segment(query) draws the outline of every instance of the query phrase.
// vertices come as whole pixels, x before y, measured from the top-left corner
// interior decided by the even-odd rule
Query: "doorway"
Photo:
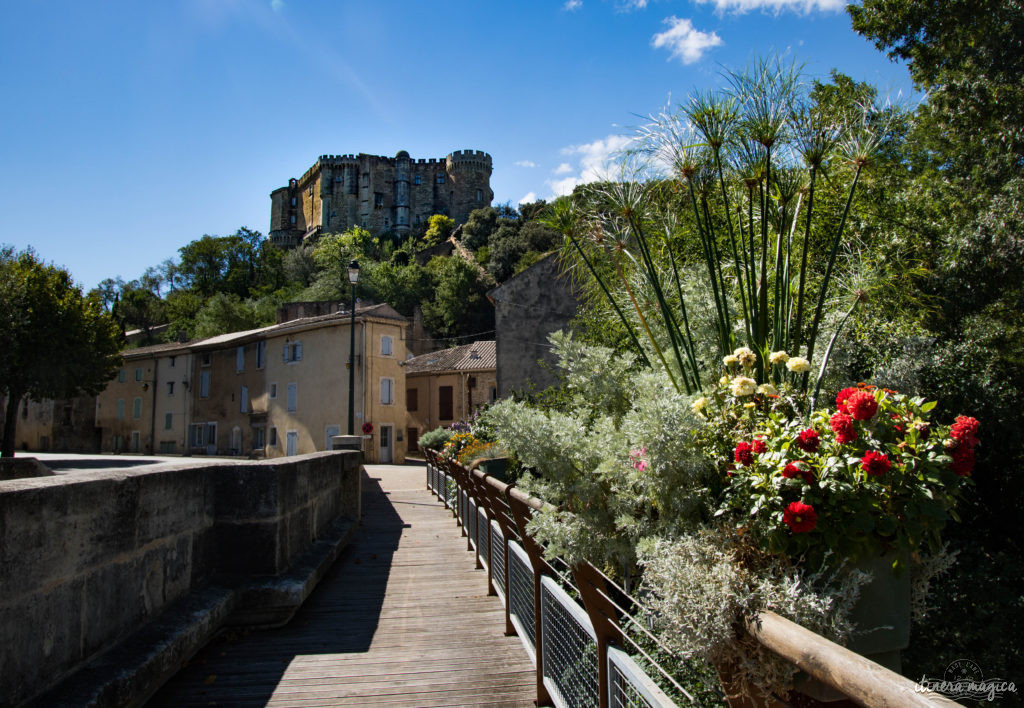
[[[298,436],[297,431],[286,431],[286,456],[294,456],[298,454],[297,451]]]
[[[381,425],[380,432],[379,462],[383,464],[389,464],[393,462],[393,425]]]

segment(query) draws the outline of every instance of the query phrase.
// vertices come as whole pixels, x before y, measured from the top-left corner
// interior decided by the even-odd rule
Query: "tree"
[[[7,399],[0,456],[13,457],[18,410],[25,395],[37,400],[45,398],[65,398],[83,394],[97,394],[112,377],[120,364],[121,333],[115,321],[104,309],[99,297],[94,295],[85,296],[65,269],[43,263],[31,249],[16,254],[10,247],[0,250],[0,339],[5,345],[4,355],[0,360],[0,391]]]
[[[472,211],[462,229],[462,242],[470,251],[475,251],[481,247],[486,246],[491,235],[496,230],[498,223],[498,212],[490,206]]]
[[[430,217],[428,222],[428,226],[424,236],[425,245],[428,247],[440,244],[448,239],[454,229],[455,223],[451,217],[439,214],[435,214]]]
[[[433,298],[423,304],[424,323],[433,332],[442,337],[451,337],[493,330],[494,317],[493,308],[485,296],[485,287],[480,283],[478,270],[459,257],[448,258],[437,256],[428,263],[427,270],[431,277],[433,286]]]

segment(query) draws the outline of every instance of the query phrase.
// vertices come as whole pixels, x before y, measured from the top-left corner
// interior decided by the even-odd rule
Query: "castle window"
[[[290,201],[290,205],[294,208],[297,204],[297,198],[295,197],[291,197]]]
[[[445,174],[443,173],[438,173],[436,176],[436,183],[439,184],[444,184],[445,182]]]
[[[296,222],[296,214],[295,216],[294,214],[290,216],[290,222],[291,224],[295,224]]]
[[[482,190],[478,189],[476,191],[476,200],[478,203],[483,201],[483,195]]]
[[[374,205],[377,209],[383,207],[384,203],[384,197],[383,193],[375,192],[374,195]]]
[[[414,178],[414,185],[419,185],[423,182],[422,181],[421,175],[415,175]]]

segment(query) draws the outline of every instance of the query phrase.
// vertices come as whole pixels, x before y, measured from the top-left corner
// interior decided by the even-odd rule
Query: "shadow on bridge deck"
[[[501,636],[504,623],[500,601],[486,595],[486,577],[477,570],[452,518],[424,488],[424,467],[376,465],[363,478],[363,520],[356,538],[289,625],[273,630],[227,633],[201,652],[150,701],[149,706],[257,706],[376,705],[403,706],[533,706],[534,671],[517,638]]]

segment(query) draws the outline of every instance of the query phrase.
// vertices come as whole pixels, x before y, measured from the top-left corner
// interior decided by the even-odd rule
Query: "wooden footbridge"
[[[572,567],[543,559],[543,550],[524,532],[527,519],[544,503],[479,472],[429,454],[427,467],[372,465],[363,480],[363,516],[357,538],[290,623],[277,629],[223,636],[204,649],[150,701],[153,706],[571,706],[581,708],[663,708],[698,701],[648,654],[658,640],[647,631],[644,608],[589,564]],[[770,612],[764,612],[746,629],[757,641],[849,700],[840,705],[887,706],[951,706],[956,704]],[[720,690],[716,702],[747,707],[789,705],[778,697],[725,696]]]

